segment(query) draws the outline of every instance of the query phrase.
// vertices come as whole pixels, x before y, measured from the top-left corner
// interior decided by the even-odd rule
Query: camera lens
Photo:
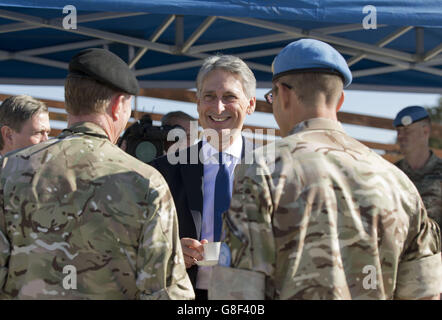
[[[144,162],[147,163],[151,161],[157,157],[157,149],[154,144],[148,141],[142,141],[136,146],[135,153],[135,157]]]

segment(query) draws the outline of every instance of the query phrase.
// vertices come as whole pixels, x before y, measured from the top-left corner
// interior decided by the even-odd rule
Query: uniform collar
[[[440,158],[436,156],[432,150],[430,150],[430,156],[426,164],[425,163],[425,167],[428,167],[432,169],[434,167],[435,167],[438,162],[439,162]]]
[[[324,118],[311,118],[313,119],[309,119],[297,124],[289,133],[289,135],[295,134],[302,131],[311,130],[334,130],[339,131],[345,133],[341,123],[335,120]]]
[[[416,170],[412,169],[408,163],[405,159],[405,157],[402,161],[404,170],[418,176],[421,175],[428,173],[433,171],[433,169],[437,164],[439,160],[440,162],[440,158],[437,157],[431,149],[430,151],[430,156],[427,161],[421,168]]]
[[[90,122],[79,122],[74,124],[68,128],[63,130],[59,137],[62,138],[69,136],[76,133],[81,133],[102,138],[109,139],[109,138],[104,129],[98,125],[94,123]]]

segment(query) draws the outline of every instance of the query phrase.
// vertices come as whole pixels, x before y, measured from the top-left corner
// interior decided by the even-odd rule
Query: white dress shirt
[[[205,239],[212,243],[214,237],[214,207],[215,185],[216,176],[219,170],[218,155],[219,151],[212,146],[204,137],[201,152],[201,159],[204,165],[203,188],[203,202],[202,225],[201,240]],[[236,165],[240,162],[243,142],[242,140],[242,136],[238,136],[228,148],[224,150],[226,163],[230,176],[230,190],[233,191],[233,174]],[[196,288],[207,290],[208,288],[212,267],[199,267],[196,284]]]

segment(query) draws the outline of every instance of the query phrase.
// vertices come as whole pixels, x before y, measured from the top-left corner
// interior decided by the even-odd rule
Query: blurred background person
[[[129,154],[146,163],[150,163],[153,160],[164,155],[168,152],[173,152],[185,149],[189,146],[190,142],[196,140],[198,127],[196,120],[194,138],[191,134],[191,123],[194,119],[183,112],[173,112],[163,116],[161,126],[153,125],[153,121],[150,114],[145,114],[125,130],[124,134],[119,138],[117,143],[120,148]]]
[[[0,125],[1,129],[0,142],[0,154],[2,156],[11,151],[40,143],[47,140],[50,132],[49,112],[47,106],[42,102],[27,95],[10,96],[2,102],[0,109]]]
[[[185,143],[181,143],[184,141],[177,141],[181,144],[177,148],[180,150],[184,149],[194,144],[197,137],[198,137],[197,132],[191,135],[191,121],[198,121],[188,114],[184,112],[180,111],[174,111],[166,114],[161,118],[161,122],[162,126],[169,126],[173,127],[178,125],[185,131],[187,139]],[[195,130],[198,130],[198,126],[196,122]],[[170,147],[174,142],[168,146],[166,152]]]
[[[428,216],[436,221],[442,227],[442,159],[436,156],[430,148],[429,143],[431,132],[431,122],[429,114],[426,109],[420,106],[410,106],[401,110],[397,115],[393,123],[397,131],[397,140],[402,154],[404,158],[395,164],[407,175],[417,188],[427,210]]]

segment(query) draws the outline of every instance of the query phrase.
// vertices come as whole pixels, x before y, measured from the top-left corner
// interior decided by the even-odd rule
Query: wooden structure
[[[394,130],[393,124],[393,119],[370,116],[344,112],[338,112],[338,120],[343,123],[368,127]],[[141,89],[139,96],[179,101],[181,102],[196,103],[196,97],[194,91],[183,89]],[[390,161],[395,161],[400,158],[399,147],[397,144],[388,144],[359,140],[364,144],[370,148],[378,150],[385,151],[384,157]],[[45,99],[38,99],[44,102],[50,107],[53,108],[50,113],[50,120],[67,121],[67,116],[65,109],[64,102]],[[272,113],[271,106],[264,101],[257,100],[256,111],[267,113]],[[442,125],[432,123],[432,136],[442,138]],[[275,128],[268,128],[248,125],[244,125],[244,128],[254,131],[261,129],[274,129],[275,135],[280,136],[280,131]],[[131,119],[140,119],[145,112],[133,111]],[[149,113],[154,121],[160,121],[162,114],[156,113]],[[55,137],[62,131],[59,129],[52,129],[51,136]],[[433,149],[438,156],[442,158],[442,150],[437,149]],[[10,95],[0,94],[0,100],[3,100]],[[134,120],[130,120],[128,127],[132,124]]]

